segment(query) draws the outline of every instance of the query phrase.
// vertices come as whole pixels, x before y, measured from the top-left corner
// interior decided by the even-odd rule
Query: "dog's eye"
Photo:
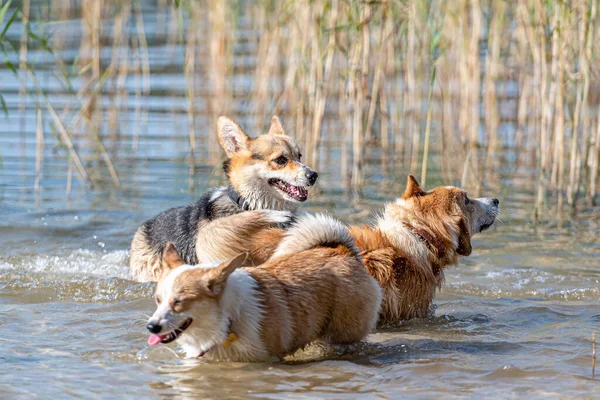
[[[160,305],[161,301],[161,300],[160,296],[156,296],[155,299],[156,304],[159,305]]]
[[[465,205],[467,205],[471,202],[470,201],[468,197],[465,197]]]
[[[183,302],[182,301],[178,299],[174,299],[173,304],[175,306],[179,305]]]
[[[273,160],[276,164],[281,165],[285,165],[288,161],[288,160],[285,156],[281,156]]]
[[[302,159],[302,155],[300,152],[298,155],[298,160],[300,161]]]

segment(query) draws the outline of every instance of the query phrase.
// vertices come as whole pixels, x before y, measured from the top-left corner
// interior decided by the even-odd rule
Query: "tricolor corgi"
[[[183,260],[187,265],[222,259],[221,254],[210,254],[210,242],[206,247],[201,238],[218,236],[218,231],[222,230],[218,219],[248,210],[278,210],[284,213],[262,213],[278,222],[291,219],[299,204],[305,201],[308,196],[307,187],[312,186],[316,183],[319,174],[301,162],[301,152],[293,139],[285,134],[281,122],[274,116],[268,133],[251,140],[236,123],[225,117],[220,117],[217,124],[219,140],[228,157],[224,164],[224,169],[230,186],[215,188],[204,195],[194,204],[170,209],[145,222],[136,232],[131,245],[130,268],[133,278],[139,281],[156,281],[162,274],[162,253],[168,241],[173,242]]]

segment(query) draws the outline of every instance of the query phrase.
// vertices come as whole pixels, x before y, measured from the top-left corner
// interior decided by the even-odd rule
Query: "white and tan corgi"
[[[281,358],[317,340],[335,344],[355,343],[365,338],[375,325],[382,296],[378,283],[366,272],[353,239],[343,225],[331,218],[322,216],[306,216],[299,219],[286,233],[271,259],[257,267],[241,267],[247,255],[239,255],[228,261],[218,264],[187,265],[170,242],[164,250],[165,275],[158,283],[155,296],[157,307],[146,328],[152,333],[148,340],[149,345],[178,341],[183,347],[188,357],[203,357],[215,360],[244,361],[267,361]]]
[[[314,185],[318,177],[318,173],[302,163],[300,149],[292,138],[286,135],[279,119],[274,116],[268,133],[252,139],[233,121],[225,117],[220,117],[217,124],[219,140],[228,157],[224,164],[224,169],[230,186],[215,188],[206,193],[194,204],[170,209],[145,222],[136,232],[131,245],[130,270],[133,278],[139,281],[156,281],[161,276],[162,254],[167,242],[173,242],[183,260],[188,264],[195,264],[223,258],[210,252],[210,242],[203,242],[204,237],[216,237],[223,228],[220,224],[220,218],[236,214],[248,210],[278,210],[286,213],[267,213],[262,216],[271,217],[278,221],[285,220],[289,221],[300,203],[306,200],[308,196],[307,187]]]

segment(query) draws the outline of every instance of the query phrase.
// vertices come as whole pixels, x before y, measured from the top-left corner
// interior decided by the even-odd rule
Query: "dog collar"
[[[231,331],[231,327],[232,323],[230,319],[230,321],[228,330],[229,332],[227,338],[224,340],[222,344],[224,348],[228,348],[234,342],[238,340],[239,340],[239,338],[236,334]],[[201,352],[198,356],[198,358],[202,357],[207,353],[213,349],[216,345],[213,345],[212,347],[205,351]]]
[[[229,187],[228,185],[228,195],[230,199],[245,211],[251,210],[249,202],[244,198],[230,185]]]
[[[432,234],[423,229],[417,228],[406,222],[402,222],[409,230],[420,238],[430,249],[430,250],[434,249],[436,250],[438,259],[443,259],[446,254],[446,249],[443,243]]]

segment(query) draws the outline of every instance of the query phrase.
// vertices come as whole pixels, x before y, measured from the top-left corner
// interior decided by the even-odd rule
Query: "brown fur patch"
[[[196,256],[200,262],[215,262],[228,259],[240,253],[245,252],[252,248],[256,242],[254,238],[258,235],[266,234],[268,228],[277,227],[277,222],[271,216],[271,211],[259,210],[255,210],[220,218],[216,220],[206,223],[198,231],[196,242]],[[256,260],[253,252],[249,260],[250,261]],[[257,257],[262,260],[267,260],[259,255]]]
[[[290,354],[316,340],[323,340],[333,344],[355,343],[365,338],[374,327],[381,298],[381,292],[375,280],[367,273],[359,259],[344,247],[334,248],[317,248],[270,260],[260,266],[246,269],[255,281],[264,311],[260,326],[260,340],[270,356],[281,357]],[[175,278],[172,293],[178,304],[171,307],[176,312],[190,311],[195,303],[210,302],[216,307],[220,305],[219,299],[226,287],[226,279],[233,270],[238,267],[245,257],[240,256],[216,268],[198,268],[185,271]],[[231,328],[232,332],[244,332],[242,325],[247,317],[232,320]],[[218,292],[211,288],[211,281],[222,285]],[[228,351],[219,347],[219,353]]]

